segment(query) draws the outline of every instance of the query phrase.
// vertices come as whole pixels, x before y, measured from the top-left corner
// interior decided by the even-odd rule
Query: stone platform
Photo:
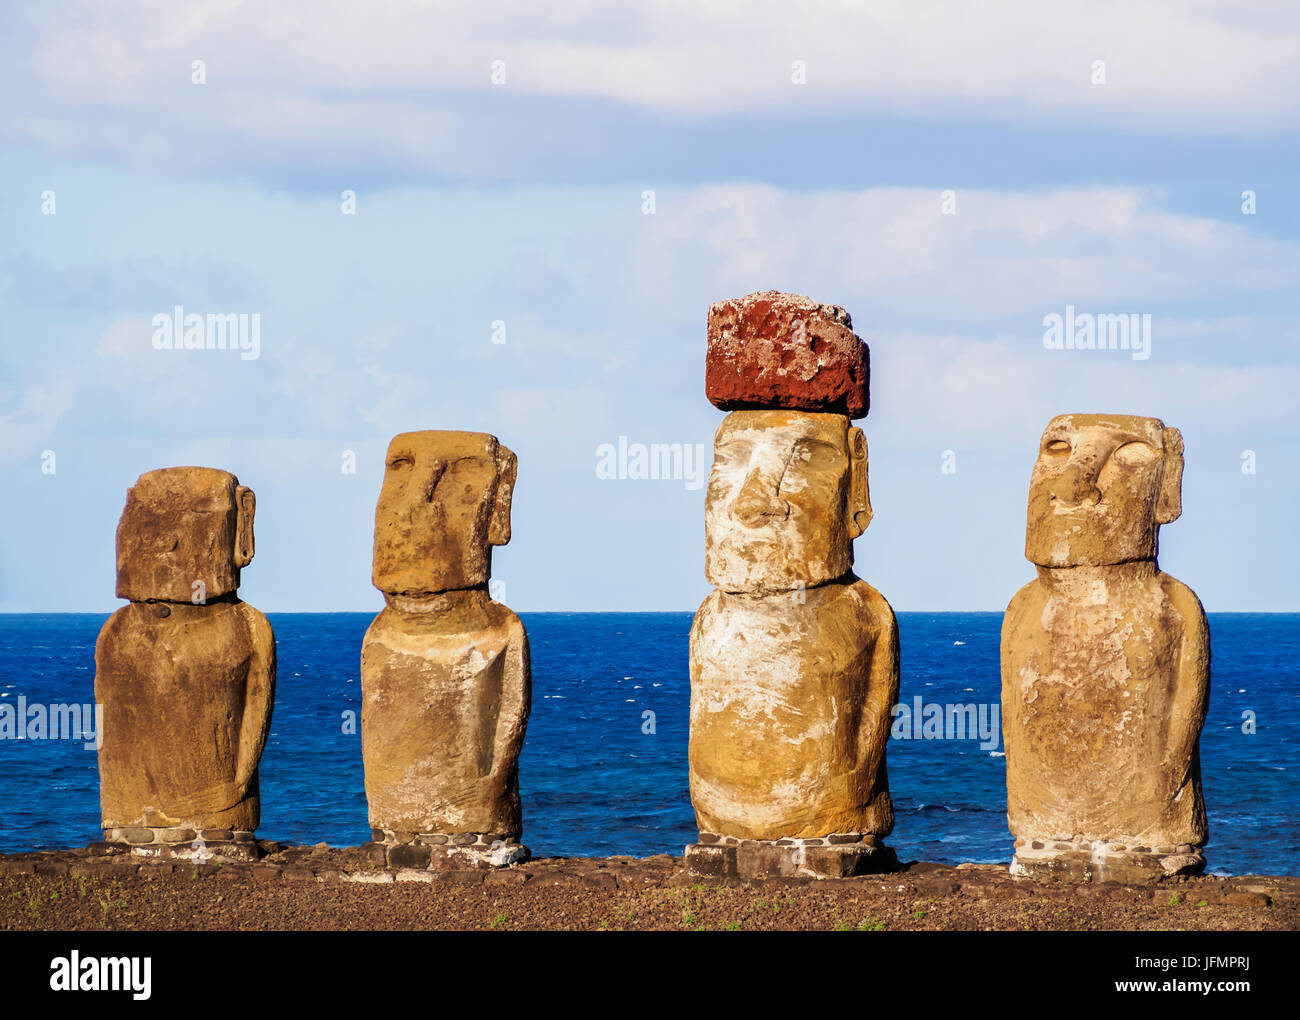
[[[90,847],[92,852],[109,853],[127,851],[137,856],[165,859],[220,863],[257,861],[263,853],[252,831],[218,829],[156,828],[140,827],[114,827],[103,830],[103,841]]]
[[[443,870],[467,868],[472,869],[504,868],[530,860],[531,854],[527,847],[520,844],[517,837],[482,833],[416,834],[372,829],[372,842],[361,847],[375,863],[397,868]]]
[[[1009,870],[1012,877],[1082,883],[1119,882],[1130,884],[1156,882],[1170,877],[1200,875],[1207,864],[1201,848],[1187,844],[1153,846],[1124,842],[1043,839],[1039,840],[1018,840]]]
[[[703,877],[750,879],[781,877],[841,878],[897,871],[900,866],[894,851],[880,843],[877,838],[860,834],[832,834],[826,837],[769,841],[744,839],[701,832],[699,842],[685,847],[685,868],[688,873]]]

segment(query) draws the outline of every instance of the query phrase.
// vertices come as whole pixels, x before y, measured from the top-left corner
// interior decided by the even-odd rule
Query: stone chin
[[[381,570],[377,565],[372,576],[373,586],[388,596],[410,596],[427,595],[486,587],[490,576],[490,562],[484,562],[469,568],[455,565],[448,567],[401,567],[390,570]]]
[[[849,574],[852,567],[851,549],[835,552],[828,550],[808,554],[804,550],[794,549],[778,535],[765,540],[746,528],[730,528],[715,536],[706,550],[706,579],[718,589],[730,593],[759,595],[789,592],[823,585]]]
[[[1038,567],[1055,568],[1112,566],[1142,560],[1155,560],[1158,551],[1156,524],[1134,526],[1132,522],[1116,515],[1106,506],[1060,513],[1053,511],[1050,505],[1042,506],[1031,500],[1025,547],[1026,560]]]

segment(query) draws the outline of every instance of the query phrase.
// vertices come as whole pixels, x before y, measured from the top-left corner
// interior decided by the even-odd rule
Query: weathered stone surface
[[[392,867],[407,868],[427,868],[430,860],[431,848],[425,845],[409,843],[390,847],[388,851],[388,862]]]
[[[716,588],[697,611],[690,638],[691,704],[689,762],[690,787],[699,831],[719,835],[725,848],[739,840],[817,839],[844,832],[886,836],[894,825],[884,756],[899,682],[897,626],[891,608],[877,591],[852,573],[852,542],[870,522],[865,438],[844,415],[780,410],[743,410],[730,413],[718,430],[706,501],[706,575]],[[756,862],[775,853],[785,862],[793,851],[758,848]]]
[[[686,847],[684,862],[687,873],[694,876],[748,880],[780,878],[841,878],[894,871],[900,866],[892,849],[859,843],[828,845],[803,845],[787,840],[774,841],[748,840],[738,847],[693,844]]]
[[[1076,850],[1064,851],[1055,850],[1037,851],[1017,849],[1010,867],[1010,874],[1018,878],[1079,883],[1105,883],[1148,884],[1171,877],[1202,874],[1206,861],[1200,853],[1184,855],[1162,855],[1154,853],[1112,852],[1101,849],[1092,852]]]
[[[787,597],[754,598],[715,591],[698,611],[691,635],[691,731],[689,751],[691,795],[700,829],[769,841],[785,837],[813,837],[850,830],[888,835],[894,823],[884,758],[892,707],[898,694],[898,642],[895,618],[883,597],[865,582],[855,578],[809,589],[802,604]]]
[[[155,827],[160,829],[255,828],[259,820],[257,768],[269,728],[275,683],[275,642],[267,618],[235,595],[240,571],[253,557],[254,494],[230,473],[214,469],[185,467],[148,472],[130,489],[118,532],[118,593],[132,602],[112,615],[101,631],[96,646],[96,701],[104,706],[103,742],[99,751],[102,827]]]
[[[690,844],[685,848],[684,861],[686,869],[690,874],[712,877],[738,877],[737,860],[738,848],[711,844]]]
[[[487,594],[491,546],[508,542],[516,457],[491,435],[433,431],[400,434],[390,444],[385,477],[376,512],[374,582],[385,595],[386,607],[368,629],[362,649],[362,745],[371,827],[389,832],[457,834],[493,832],[517,837],[523,830],[516,769],[531,702],[528,638],[517,616]]]
[[[706,395],[720,409],[774,408],[843,414],[855,419],[866,415],[869,403],[869,352],[866,344],[852,332],[850,316],[843,308],[819,303],[799,295],[768,291],[714,303],[709,309],[706,360]]]
[[[1209,837],[1201,788],[1198,743],[1209,695],[1209,634],[1202,606],[1189,588],[1158,569],[1157,528],[1180,515],[1183,444],[1179,433],[1156,419],[1118,415],[1064,415],[1054,418],[1043,435],[1030,486],[1026,552],[1039,576],[1019,591],[1007,609],[1002,632],[1002,705],[1008,791],[1008,822],[1013,835],[1029,844],[1016,849],[1017,874],[1053,874],[1079,882],[1099,873],[1122,882],[1197,871],[1205,865],[1198,849]]]
[[[798,591],[845,576],[853,564],[852,541],[866,530],[872,515],[867,481],[868,453],[864,434],[842,415],[761,410],[734,412],[726,417],[715,434],[713,463],[705,498],[705,577],[721,591],[754,595]]]
[[[157,831],[156,837],[159,841],[169,843],[192,842],[195,838],[196,834],[194,830],[186,828],[166,828]]]
[[[223,470],[203,467],[179,467],[154,470],[141,475],[129,491],[117,531],[117,597],[135,602],[153,601],[191,603],[196,580],[202,582],[209,601],[237,590],[241,568],[250,562],[254,554],[253,523],[255,500],[252,490],[239,484],[235,476]]]
[[[204,841],[217,841],[223,842],[232,840],[233,834],[230,829],[209,828],[202,831],[201,835]]]
[[[517,458],[493,436],[482,433],[431,430],[398,434],[389,444],[383,484],[376,510],[372,578],[376,588],[388,595],[421,595],[484,586],[490,577],[491,546],[507,544],[510,538],[510,507],[517,469]]]

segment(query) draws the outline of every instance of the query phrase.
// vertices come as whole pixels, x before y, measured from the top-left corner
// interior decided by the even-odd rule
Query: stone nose
[[[789,504],[778,496],[777,485],[769,478],[765,478],[762,472],[756,470],[750,472],[733,504],[733,516],[744,526],[754,528],[788,518],[790,511]]]
[[[1098,467],[1096,459],[1090,458],[1072,459],[1055,481],[1052,492],[1053,499],[1070,508],[1095,506],[1101,500],[1101,492],[1097,485]]]
[[[424,493],[426,502],[432,503],[437,486],[447,467],[447,461],[440,459],[436,459],[430,464],[425,481],[425,489]]]

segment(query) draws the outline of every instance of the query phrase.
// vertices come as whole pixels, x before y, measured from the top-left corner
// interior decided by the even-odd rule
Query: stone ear
[[[1181,485],[1184,462],[1184,444],[1180,431],[1176,428],[1165,428],[1163,432],[1164,457],[1161,486],[1156,511],[1156,523],[1160,525],[1171,523],[1181,515]]]
[[[873,516],[869,495],[868,476],[868,453],[865,435],[859,427],[849,427],[847,444],[850,461],[850,472],[848,498],[846,507],[850,539],[860,536],[867,528]]]
[[[497,479],[489,525],[488,539],[490,545],[504,545],[509,542],[511,535],[511,510],[512,496],[517,474],[517,456],[503,445],[498,444],[496,453]]]
[[[255,549],[254,540],[255,495],[252,489],[243,485],[237,485],[235,493],[236,514],[237,518],[235,539],[234,560],[235,567],[245,567],[253,558]]]

